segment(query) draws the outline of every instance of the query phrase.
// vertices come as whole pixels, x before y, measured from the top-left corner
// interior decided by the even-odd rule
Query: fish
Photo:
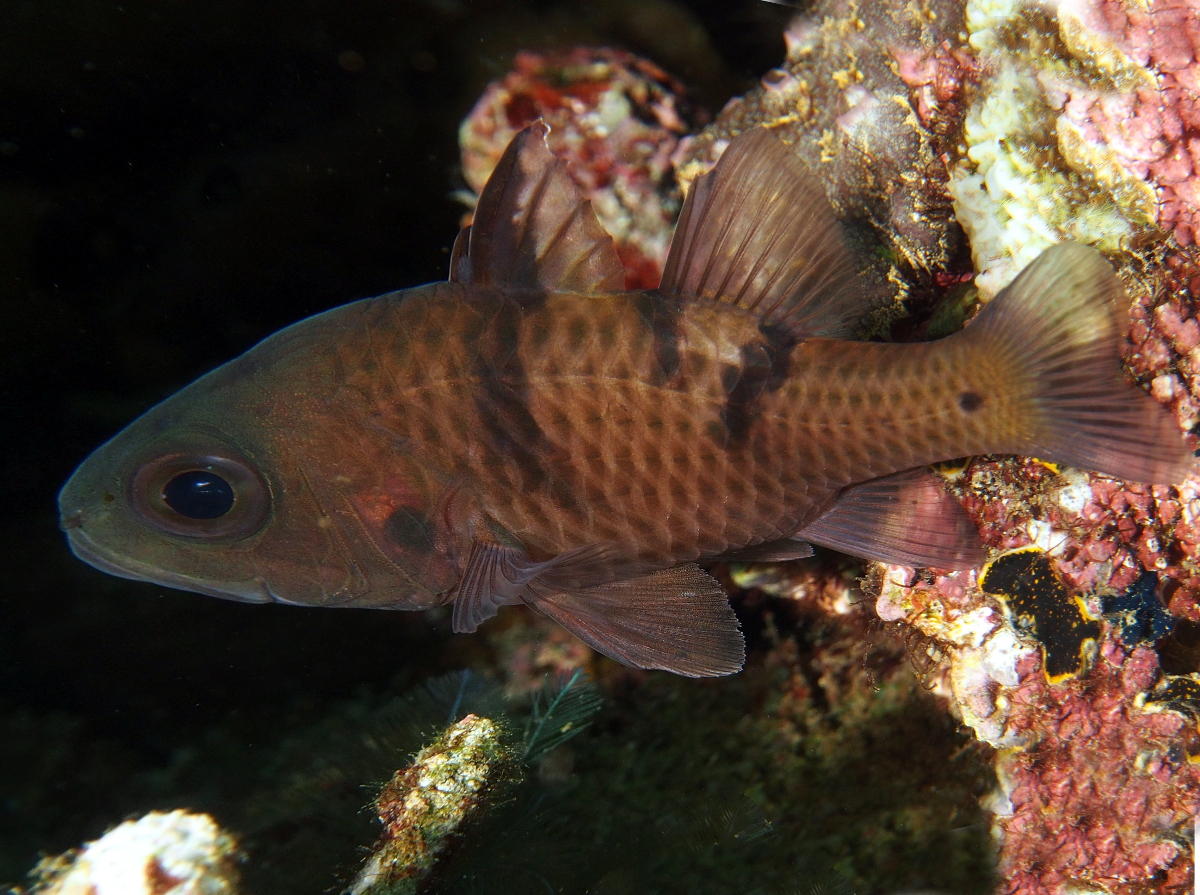
[[[1176,483],[1186,477],[1194,460],[1171,413],[1122,376],[1121,357],[1129,299],[1108,261],[1094,248],[1067,242],[1046,249],[959,332],[936,341],[902,344],[855,341],[854,328],[869,305],[839,223],[817,178],[786,144],[762,127],[738,135],[686,196],[658,289],[630,293],[612,241],[544,140],[549,129],[539,121],[514,137],[480,196],[472,223],[456,239],[447,280],[353,302],[292,324],[149,410],[81,463],[59,494],[60,524],[76,557],[113,575],[236,600],[315,606],[420,610],[449,605],[453,630],[471,633],[506,605],[529,605],[619,663],[696,677],[732,674],[744,665],[745,641],[726,594],[702,563],[803,558],[819,545],[870,560],[951,570],[978,568],[988,558],[975,525],[928,465],[976,454],[1022,454],[1139,482]]]

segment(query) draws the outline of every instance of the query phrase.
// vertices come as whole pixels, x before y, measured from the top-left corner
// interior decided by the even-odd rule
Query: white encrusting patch
[[[1109,95],[1118,90],[1130,91],[1140,83],[1130,72],[1151,76],[1126,57],[1103,67],[1105,40],[1083,28],[1068,7],[1062,9],[1034,0],[969,0],[964,13],[971,47],[979,54],[984,74],[967,112],[962,133],[967,155],[951,174],[949,189],[957,218],[970,240],[979,291],[985,300],[993,297],[1048,246],[1065,241],[1083,242],[1111,253],[1119,253],[1153,216],[1153,198],[1140,180],[1109,159],[1105,145],[1093,144],[1067,116],[1066,103],[1074,97]],[[1046,51],[1047,46],[1059,46],[1061,57]],[[1086,65],[1076,65],[1072,54],[1081,55]]]

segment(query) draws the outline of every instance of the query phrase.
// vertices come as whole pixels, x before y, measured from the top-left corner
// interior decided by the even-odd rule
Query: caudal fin
[[[1109,263],[1095,249],[1076,243],[1063,243],[1047,249],[977,315],[967,331],[1004,355],[1025,385],[1014,384],[1027,394],[1029,442],[1015,447],[1018,452],[1131,481],[1166,484],[1182,482],[1192,467],[1193,457],[1173,416],[1152,398],[1123,378],[1120,356],[1127,322],[1128,297]]]

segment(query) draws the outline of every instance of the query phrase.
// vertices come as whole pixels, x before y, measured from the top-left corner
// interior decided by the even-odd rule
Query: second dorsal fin
[[[505,288],[517,291],[601,293],[621,292],[624,288],[624,270],[611,239],[569,175],[565,164],[551,153],[544,142],[549,129],[540,119],[513,138],[491,175],[478,201],[472,226],[461,234],[452,257],[451,281]]]
[[[847,336],[863,311],[864,299],[853,290],[855,266],[844,244],[841,230],[822,188],[793,150],[764,128],[755,128],[734,138],[713,170],[695,180],[688,194],[673,239],[660,287],[662,293],[688,299],[705,298],[731,303],[759,315],[765,323],[783,327],[796,338]]]

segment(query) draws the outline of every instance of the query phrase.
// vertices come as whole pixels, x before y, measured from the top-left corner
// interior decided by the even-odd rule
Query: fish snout
[[[72,513],[64,513],[60,514],[59,527],[61,531],[66,532],[82,527],[83,523],[84,515],[83,511],[76,511]]]

